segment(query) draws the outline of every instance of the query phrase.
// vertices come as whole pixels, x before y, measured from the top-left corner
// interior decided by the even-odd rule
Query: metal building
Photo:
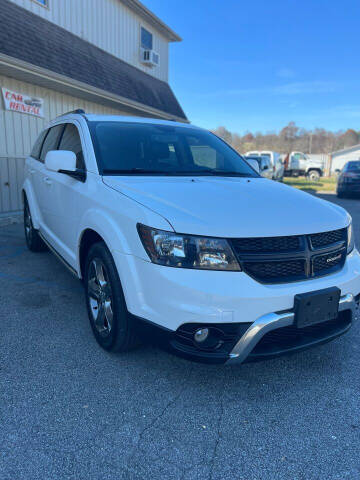
[[[332,174],[336,173],[342,169],[345,164],[349,161],[354,160],[360,160],[360,145],[357,145],[350,147],[337,151],[330,153],[331,163],[331,172]]]
[[[49,120],[67,111],[81,108],[88,112],[143,116],[170,119],[186,122],[186,117],[168,83],[168,43],[181,41],[180,37],[137,0],[0,0],[0,137],[0,217],[18,213],[22,209],[20,193],[23,176],[24,160],[40,131]]]

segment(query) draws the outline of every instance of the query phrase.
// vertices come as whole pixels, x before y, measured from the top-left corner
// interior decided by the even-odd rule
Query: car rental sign
[[[43,109],[44,101],[42,98],[28,96],[23,94],[14,92],[6,88],[2,88],[2,92],[4,100],[5,108],[7,110],[33,115],[39,117],[44,117]]]

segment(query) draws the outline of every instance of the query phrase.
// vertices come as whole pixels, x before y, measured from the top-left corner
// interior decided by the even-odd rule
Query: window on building
[[[41,132],[34,144],[31,152],[31,156],[35,159],[39,159],[40,157],[40,153],[43,142],[48,130],[45,130]]]
[[[40,157],[40,161],[44,163],[45,162],[45,158],[47,153],[52,150],[57,150],[58,145],[60,137],[62,133],[64,126],[65,125],[57,125],[57,126],[50,128],[50,129],[44,141],[41,152]]]
[[[45,7],[48,7],[49,5],[49,0],[33,0],[34,2],[39,4]]]
[[[152,50],[153,48],[153,34],[143,27],[141,27],[141,47],[148,50]]]
[[[59,145],[59,150],[65,150],[74,152],[76,156],[76,168],[84,170],[85,166],[82,148],[80,136],[77,128],[74,124],[66,124],[65,130]]]

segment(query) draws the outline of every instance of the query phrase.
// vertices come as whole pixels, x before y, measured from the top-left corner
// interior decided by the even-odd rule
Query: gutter
[[[54,85],[61,92],[77,96],[89,101],[92,101],[115,108],[124,107],[131,113],[149,114],[149,116],[167,120],[171,120],[183,123],[190,123],[188,120],[129,99],[125,97],[108,92],[107,91],[70,78],[66,76],[7,55],[0,53],[0,73],[2,70],[5,74],[29,83],[33,82],[46,88],[54,89]],[[15,75],[21,71],[21,76]]]
[[[138,0],[119,0],[131,10],[140,16],[146,21],[153,26],[165,36],[169,41],[174,42],[178,42],[183,41],[181,37],[169,27],[158,17],[147,8]]]

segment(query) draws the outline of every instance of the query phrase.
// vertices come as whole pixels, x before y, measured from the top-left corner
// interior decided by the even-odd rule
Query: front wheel
[[[320,178],[320,173],[316,170],[310,170],[307,176],[309,181],[314,182],[319,182]]]
[[[92,246],[87,256],[85,268],[84,282],[86,299],[88,314],[91,326],[95,337],[100,346],[106,350],[116,352],[123,352],[133,349],[139,342],[127,310],[124,296],[118,273],[113,259],[111,253],[103,242],[99,242]]]

